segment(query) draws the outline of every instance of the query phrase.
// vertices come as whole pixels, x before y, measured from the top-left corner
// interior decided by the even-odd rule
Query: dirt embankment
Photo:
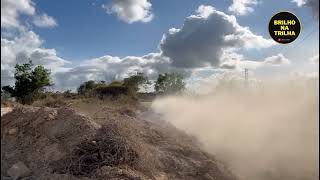
[[[195,139],[174,128],[169,124],[162,122],[159,118],[156,122],[145,117],[151,117],[147,109],[135,106],[112,106],[89,102],[80,102],[68,107],[55,108],[43,107],[16,107],[12,112],[2,116],[1,125],[1,173],[2,179],[12,177],[12,167],[16,164],[28,169],[30,173],[23,175],[33,179],[48,179],[52,180],[69,179],[154,179],[160,180],[183,179],[234,180],[233,175],[220,163],[212,156],[201,150],[199,145]]]

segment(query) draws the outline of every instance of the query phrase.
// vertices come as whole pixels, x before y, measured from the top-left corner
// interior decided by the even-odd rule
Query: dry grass
[[[49,97],[51,96],[47,97],[43,99],[35,101],[32,105],[38,107],[50,107],[57,108],[67,106],[68,102],[67,104],[67,99],[66,99],[62,97]]]
[[[96,171],[104,166],[108,166],[131,165],[138,159],[138,155],[129,145],[126,141],[119,133],[116,129],[109,126],[103,126],[97,133],[93,138],[86,141],[80,143],[71,153],[67,158],[59,161],[56,165],[55,171],[60,173],[67,174],[71,174],[76,176],[80,176],[91,177],[95,176]]]
[[[188,135],[161,120],[151,116],[142,117],[142,114],[147,113],[147,109],[138,105],[115,103],[111,101],[94,101],[95,105],[93,106],[92,99],[83,101],[73,102],[72,107],[76,110],[93,118],[95,122],[108,126],[112,126],[122,137],[126,139],[129,146],[137,153],[138,157],[130,167],[142,173],[148,177],[147,179],[153,179],[163,173],[167,179],[210,179],[210,177],[224,180],[229,179],[235,179],[226,168],[221,168],[219,163],[213,156],[208,154],[201,150],[200,145],[195,138]],[[153,118],[148,120],[144,118]]]

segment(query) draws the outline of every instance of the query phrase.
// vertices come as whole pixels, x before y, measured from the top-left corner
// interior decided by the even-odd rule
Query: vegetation
[[[15,85],[14,87],[10,86],[6,86],[2,87],[2,90],[10,94],[12,98],[13,97],[17,97],[15,98],[20,102],[24,104],[28,104],[31,103],[38,97],[39,93],[43,92],[47,86],[51,86],[52,85],[50,77],[50,72],[49,70],[44,68],[43,66],[39,65],[35,67],[32,63],[31,60],[29,63],[21,64],[22,65],[17,64],[15,67],[15,72],[14,76],[15,80]]]
[[[123,81],[123,85],[129,88],[133,93],[137,93],[140,89],[141,86],[147,87],[145,86],[151,83],[149,82],[147,77],[142,73],[138,73],[135,75],[133,75],[129,77],[124,79]]]
[[[7,92],[1,89],[1,101],[6,101],[10,99],[10,94]]]
[[[175,73],[166,73],[162,74],[159,74],[158,78],[155,84],[155,90],[157,94],[176,94],[180,92],[185,89],[185,82],[183,81],[183,77],[181,74]]]
[[[34,66],[31,61],[29,63],[21,64],[17,64],[15,67],[15,86],[4,86],[1,90],[2,101],[10,99],[10,97],[14,97],[19,102],[23,104],[30,104],[39,99],[45,99],[50,103],[57,99],[61,100],[63,98],[75,99],[79,96],[86,97],[97,97],[101,98],[110,97],[118,97],[116,98],[127,96],[126,98],[137,99],[140,95],[142,88],[146,89],[150,83],[147,77],[141,72],[123,79],[122,81],[114,81],[108,84],[104,81],[98,81],[90,80],[83,83],[78,87],[76,93],[70,91],[70,90],[63,92],[44,92],[45,88],[52,85],[50,77],[50,71],[42,66],[40,65]],[[166,73],[164,74],[159,74],[158,78],[155,84],[155,90],[157,94],[176,94],[185,89],[185,84],[182,75],[175,73]],[[155,93],[144,93],[145,98],[150,97],[154,97]]]
[[[91,97],[93,96],[97,96],[101,98],[104,97],[109,96],[116,97],[122,95],[127,95],[135,97],[137,92],[140,90],[140,87],[145,85],[149,83],[147,77],[145,77],[143,73],[138,73],[136,74],[124,79],[123,81],[114,81],[108,84],[107,84],[103,81],[97,82],[92,80],[85,82],[79,86],[77,90],[79,95],[87,96]]]
[[[95,81],[91,80],[89,81],[87,81],[82,84],[78,87],[77,91],[79,95],[85,95],[91,91],[99,85],[99,83],[98,85]]]
[[[94,94],[99,97],[101,98],[110,96],[113,97],[117,97],[121,95],[130,95],[129,92],[129,88],[121,84],[115,83],[113,82],[108,85],[101,85],[94,89]]]

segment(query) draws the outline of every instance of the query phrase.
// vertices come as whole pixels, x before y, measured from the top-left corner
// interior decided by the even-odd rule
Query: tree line
[[[34,101],[40,98],[42,94],[46,93],[47,88],[54,85],[51,78],[51,73],[49,69],[44,68],[44,66],[40,65],[35,66],[30,60],[28,63],[20,64],[16,64],[14,76],[15,80],[14,86],[3,86],[1,89],[1,97],[14,97],[19,102],[23,104],[30,104]],[[137,74],[129,76],[120,81],[113,81],[108,83],[104,81],[96,81],[92,80],[84,82],[77,88],[77,95],[82,96],[96,96],[101,98],[105,96],[111,96],[113,97],[121,95],[135,96],[141,89],[145,89],[152,84],[146,75],[138,72]],[[159,74],[157,79],[154,84],[154,93],[158,95],[162,95],[175,94],[179,93],[185,89],[185,84],[183,76],[181,74],[172,72],[173,73],[165,73]],[[70,94],[70,89],[65,93]]]

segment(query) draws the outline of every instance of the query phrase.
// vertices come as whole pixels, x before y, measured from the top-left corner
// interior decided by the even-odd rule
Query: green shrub
[[[97,97],[101,97],[100,98],[109,96],[114,97],[122,95],[129,95],[129,88],[125,86],[121,85],[106,85],[104,86],[99,86],[95,88],[95,94],[99,96]]]
[[[163,74],[159,74],[159,75],[155,84],[155,89],[157,94],[175,94],[179,93],[183,90],[185,89],[185,82],[183,81],[183,77],[181,74],[175,73],[165,73]]]
[[[50,71],[42,66],[41,65],[35,66],[33,65],[31,61],[29,63],[21,64],[16,64],[15,68],[15,72],[14,76],[15,80],[15,87],[7,86],[2,87],[2,91],[3,90],[9,93],[12,97],[16,97],[18,101],[22,103],[23,104],[30,104],[39,97],[39,94],[45,90],[45,87],[50,86],[52,85],[50,77]]]
[[[91,80],[89,81],[87,81],[83,83],[78,87],[77,91],[79,95],[83,95],[85,96],[89,94],[87,93],[90,93],[93,89],[97,87],[98,85],[95,81]]]

